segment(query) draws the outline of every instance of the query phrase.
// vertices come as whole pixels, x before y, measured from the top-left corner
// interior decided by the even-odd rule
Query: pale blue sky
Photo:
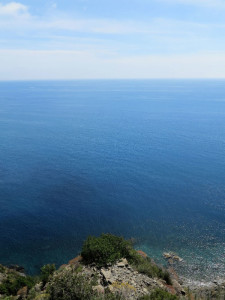
[[[65,79],[88,78],[225,78],[225,0],[66,0],[51,1],[45,0],[23,0],[16,2],[0,0],[0,80],[15,79]]]

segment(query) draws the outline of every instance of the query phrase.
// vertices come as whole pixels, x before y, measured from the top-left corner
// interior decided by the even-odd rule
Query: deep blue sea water
[[[66,81],[0,82],[0,264],[22,264],[30,274],[37,272],[42,265],[48,263],[63,264],[78,254],[83,241],[88,235],[109,232],[135,238],[137,248],[141,248],[158,261],[163,262],[162,255],[163,251],[174,251],[184,258],[184,263],[177,268],[184,274],[188,272],[194,278],[210,279],[224,274],[225,266],[225,81],[211,80],[134,80],[106,81]]]

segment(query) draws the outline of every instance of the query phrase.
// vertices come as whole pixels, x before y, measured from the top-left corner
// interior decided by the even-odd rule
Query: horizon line
[[[199,78],[201,77],[192,77],[172,78],[166,77],[164,78],[156,77],[154,78],[77,78],[57,79],[50,78],[46,79],[0,79],[0,82],[11,82],[34,81],[100,81],[107,80],[105,81],[122,80],[133,80],[137,81],[144,80],[225,80],[225,77],[217,77],[219,78],[214,77],[208,78],[209,77],[204,78],[206,77]]]

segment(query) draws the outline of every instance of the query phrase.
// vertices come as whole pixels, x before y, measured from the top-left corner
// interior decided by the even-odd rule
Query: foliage
[[[1,264],[0,266],[0,273],[5,273],[5,266],[4,268]]]
[[[54,264],[46,264],[48,265],[44,265],[41,269],[41,279],[43,283],[44,286],[48,281],[51,275],[55,272],[56,268]]]
[[[32,277],[28,276],[25,277],[15,273],[12,273],[8,274],[7,278],[3,279],[2,283],[0,285],[0,294],[11,296],[9,295],[16,295],[18,290],[25,286],[29,287],[27,288],[29,289],[33,287],[35,283],[35,281]]]
[[[81,255],[83,259],[86,264],[95,263],[99,266],[104,266],[111,263],[115,263],[118,260],[125,257],[129,259],[131,246],[129,242],[120,237],[115,236],[110,234],[103,234],[99,237],[89,236],[83,245]]]
[[[166,281],[166,283],[170,285],[172,284],[170,276],[168,272],[162,269],[155,265],[153,265],[150,263],[146,261],[136,266],[136,270],[139,272],[144,274],[152,278],[157,277],[162,279]]]
[[[57,299],[64,300],[105,300],[103,299],[112,300],[123,300],[119,295],[114,295],[110,292],[105,295],[98,295],[98,293],[93,291],[93,287],[95,283],[92,281],[88,281],[86,277],[80,273],[74,268],[70,267],[69,269],[65,269],[62,271],[54,274],[54,275],[50,281],[47,288],[47,292],[50,296],[49,300],[59,300]]]
[[[71,269],[69,270],[64,270],[54,275],[52,279],[50,281],[47,288],[47,292],[48,292],[50,296],[50,300],[54,300],[58,299],[65,300],[78,300],[83,299],[81,300],[91,299],[91,296],[93,293],[91,286],[80,273],[76,272],[76,270]]]
[[[125,299],[122,295],[118,294],[114,294],[110,292],[107,293],[103,296],[104,295],[100,296],[96,296],[98,297],[94,299],[96,300],[125,300]]]
[[[82,272],[83,268],[81,264],[66,267],[57,271],[54,264],[49,264],[42,267],[39,282],[42,281],[38,289],[35,285],[38,279],[27,276],[22,276],[16,272],[7,272],[7,277],[1,281],[0,288],[0,294],[5,296],[4,300],[9,300],[14,299],[6,296],[16,295],[18,290],[26,286],[28,287],[28,293],[27,300],[107,300],[124,300],[124,295],[111,293],[109,289],[105,289],[105,294],[98,294],[97,291],[93,291],[93,287],[98,284],[97,274],[90,278]],[[171,281],[169,273],[155,264],[149,257],[145,258],[139,255],[136,250],[132,247],[130,242],[121,237],[116,236],[109,234],[103,234],[98,237],[89,236],[83,245],[81,255],[85,264],[95,263],[99,268],[108,264],[112,264],[122,258],[126,258],[131,265],[139,272],[153,278],[155,277],[160,278],[171,284]],[[159,289],[150,294],[139,299],[142,300],[174,300],[179,299],[175,296],[170,294],[165,291]],[[0,270],[5,272],[6,268],[0,265]]]
[[[178,300],[178,297],[175,295],[173,295],[169,293],[168,292],[161,289],[157,289],[149,295],[146,295],[138,299],[141,300]]]
[[[171,280],[170,275],[167,270],[165,270],[154,263],[152,262],[150,258],[144,258],[137,254],[138,253],[133,253],[133,257],[132,255],[133,260],[133,264],[135,268],[138,272],[142,273],[152,278],[156,277],[165,280],[167,284],[172,284]]]
[[[49,295],[45,293],[45,290],[42,290],[36,287],[33,287],[29,292],[26,299],[29,300],[49,300]]]
[[[44,293],[38,295],[34,298],[31,299],[33,300],[49,300],[49,295],[47,294],[42,294]]]
[[[110,234],[103,234],[99,237],[89,236],[84,243],[81,254],[83,258],[84,262],[88,264],[95,263],[99,266],[103,266],[108,264],[113,263],[122,258],[127,258],[130,264],[132,264],[138,272],[145,274],[150,277],[157,277],[166,280],[167,284],[171,284],[171,281],[169,273],[156,265],[157,264],[152,263],[151,259],[142,257],[132,248],[131,243],[125,240],[124,238],[115,236]]]

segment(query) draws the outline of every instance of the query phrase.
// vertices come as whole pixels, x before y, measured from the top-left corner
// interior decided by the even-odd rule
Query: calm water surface
[[[43,264],[50,263],[63,264],[78,254],[83,241],[87,235],[108,232],[136,238],[136,247],[141,248],[163,264],[162,253],[166,251],[174,251],[184,258],[184,263],[177,267],[182,274],[191,274],[196,280],[200,276],[208,280],[225,273],[225,81],[175,81],[153,80],[151,81],[120,81],[0,82],[0,263],[5,264],[19,264],[24,266],[29,273],[36,273]]]

